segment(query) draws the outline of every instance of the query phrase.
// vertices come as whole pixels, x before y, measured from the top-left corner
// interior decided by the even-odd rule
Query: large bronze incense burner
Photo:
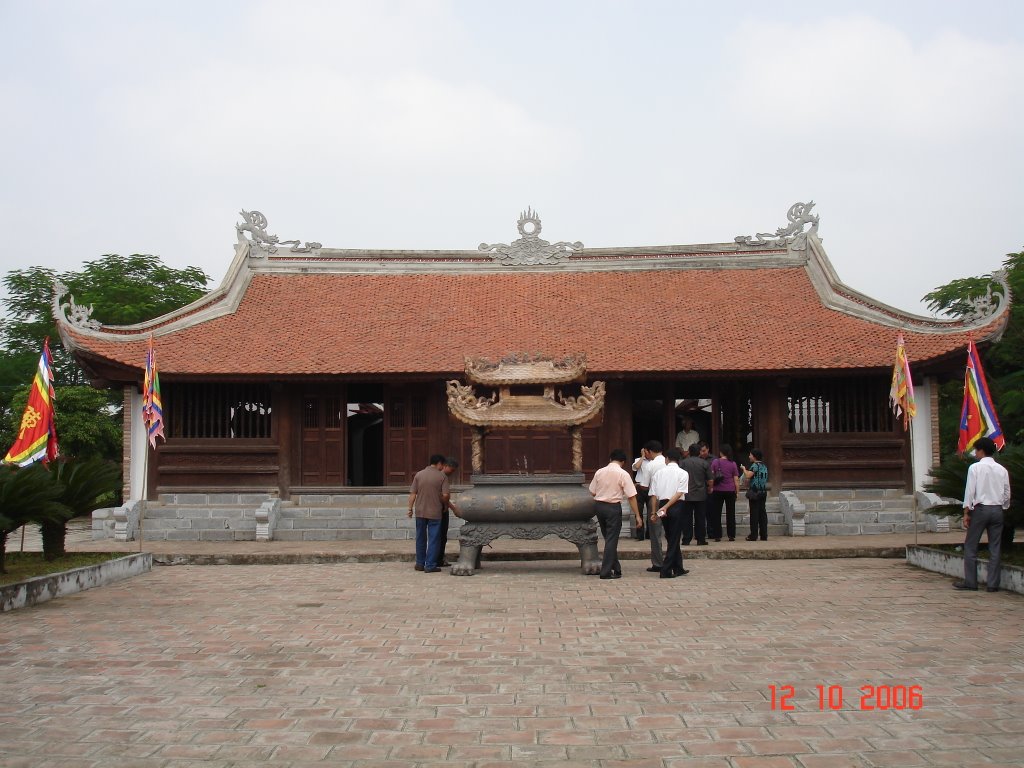
[[[494,363],[484,359],[466,359],[466,385],[455,380],[447,382],[448,408],[455,417],[473,428],[471,489],[459,495],[459,507],[466,522],[460,532],[460,558],[452,567],[453,575],[471,575],[478,566],[481,547],[502,536],[523,539],[538,539],[552,534],[578,545],[583,572],[590,574],[600,571],[592,499],[584,484],[581,427],[599,416],[604,405],[605,383],[583,384],[587,365],[582,355],[557,359],[517,354]],[[572,461],[574,472],[566,474],[484,474],[484,446],[487,433],[497,429],[567,430],[572,438]],[[565,395],[555,387],[579,384],[578,395]],[[478,394],[476,388],[490,390],[487,396]]]

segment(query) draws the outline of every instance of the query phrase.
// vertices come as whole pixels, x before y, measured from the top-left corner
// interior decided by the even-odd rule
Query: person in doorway
[[[450,497],[444,502],[439,533],[440,539],[440,558],[439,567],[449,567],[450,563],[446,559],[445,549],[447,544],[450,521],[450,513],[454,513],[457,517],[461,517],[461,514]],[[447,457],[444,461],[442,470],[447,477],[450,484],[452,475],[459,466],[459,462],[453,457]]]
[[[678,431],[675,442],[675,446],[682,452],[687,452],[692,444],[701,442],[699,434],[694,427],[694,421],[688,416],[683,416],[682,429]]]
[[[766,507],[768,476],[768,471],[763,459],[763,452],[757,449],[751,449],[748,457],[751,463],[750,469],[740,464],[741,473],[748,482],[747,496],[749,504],[750,528],[750,534],[746,537],[746,541],[767,540],[767,518]]]
[[[641,514],[637,502],[637,489],[623,466],[628,458],[622,449],[614,449],[609,456],[609,464],[596,472],[588,488],[594,499],[594,508],[604,541],[604,545],[600,575],[601,579],[621,579],[622,572],[617,553],[618,542],[622,527],[622,500],[627,499],[639,527],[641,520]]]
[[[666,466],[659,471],[652,481],[651,493],[656,509],[654,515],[663,521],[667,539],[666,551],[659,578],[673,578],[689,573],[684,567],[680,543],[686,519],[685,503],[683,499],[691,487],[687,471],[681,466],[682,452],[677,448],[670,448],[666,453]]]
[[[987,532],[989,559],[987,570],[987,592],[999,592],[1001,561],[1001,542],[1004,523],[1004,511],[1009,508],[1011,495],[1009,476],[1006,468],[996,462],[993,457],[997,450],[994,440],[983,436],[974,443],[974,452],[978,461],[969,467],[963,501],[963,523],[967,532],[964,547],[964,580],[953,583],[953,589],[977,591],[977,554],[982,532]]]
[[[644,511],[647,521],[646,527],[650,543],[651,561],[652,565],[646,570],[650,572],[660,572],[664,561],[663,544],[664,531],[660,520],[654,513],[653,504],[648,503]],[[649,458],[646,464],[641,466],[637,478],[637,484],[649,490],[656,475],[665,465],[665,459],[662,453],[662,444],[656,440],[651,440],[644,444],[644,450]]]
[[[683,505],[682,522],[682,543],[688,546],[696,535],[697,545],[707,545],[706,518],[706,505],[710,480],[709,464],[700,456],[701,450],[699,443],[694,443],[689,447],[688,456],[681,461],[680,466],[687,474],[689,479],[688,488]]]
[[[708,536],[719,542],[722,536],[722,510],[724,505],[726,517],[726,532],[729,541],[735,541],[736,525],[735,513],[737,493],[739,485],[739,468],[732,458],[732,447],[725,443],[720,449],[718,458],[714,459],[711,464],[712,486],[712,497],[709,503],[709,527]]]
[[[442,512],[450,500],[448,475],[443,472],[445,457],[439,454],[435,454],[430,457],[428,465],[414,476],[409,495],[407,517],[415,517],[416,529],[416,560],[415,569],[427,573],[435,573],[441,570],[439,564],[442,552],[440,531]]]

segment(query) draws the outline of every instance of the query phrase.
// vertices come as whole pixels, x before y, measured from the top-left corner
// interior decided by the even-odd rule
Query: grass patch
[[[1001,565],[1011,565],[1019,567],[1024,567],[1024,546],[1020,543],[1015,543],[1014,547],[1008,551],[1005,548],[1001,554]],[[963,546],[950,544],[925,544],[924,547],[948,552],[961,555],[963,554]],[[988,561],[989,555],[987,544],[981,543],[978,549],[978,559]]]
[[[0,574],[0,586],[24,581],[31,578],[58,573],[76,568],[99,564],[125,555],[125,553],[69,553],[52,561],[45,561],[41,552],[7,552],[5,559],[6,573]]]

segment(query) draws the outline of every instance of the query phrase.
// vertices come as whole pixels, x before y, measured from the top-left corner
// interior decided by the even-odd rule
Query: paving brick
[[[966,600],[948,590],[948,580],[892,560],[691,560],[687,577],[665,585],[644,571],[645,559],[624,559],[624,578],[615,584],[583,576],[574,560],[490,561],[472,578],[419,574],[406,561],[321,565],[167,567],[124,582],[5,615],[0,625],[0,652],[13,663],[0,666],[0,754],[11,764],[174,768],[180,765],[441,765],[497,764],[622,765],[830,768],[836,766],[1020,764],[1024,671],[1018,645],[1024,602],[1012,595]],[[920,711],[859,711],[859,686],[884,683],[923,686],[925,705]],[[820,711],[816,686],[841,685],[845,699],[841,711]],[[793,685],[793,712],[772,711],[768,685]]]

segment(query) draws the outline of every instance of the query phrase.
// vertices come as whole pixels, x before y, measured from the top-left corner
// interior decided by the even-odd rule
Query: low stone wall
[[[90,566],[86,566],[59,573],[38,577],[21,582],[0,587],[0,611],[6,611],[33,605],[53,599],[117,581],[152,570],[153,560],[151,553],[137,553]]]
[[[930,571],[961,579],[964,575],[964,558],[962,554],[923,546],[907,546],[907,553],[906,557],[908,564]],[[1002,565],[1000,569],[1000,588],[1004,590],[1024,594],[1024,569],[1016,566]],[[978,585],[984,585],[987,581],[989,561],[979,559],[977,565]]]

